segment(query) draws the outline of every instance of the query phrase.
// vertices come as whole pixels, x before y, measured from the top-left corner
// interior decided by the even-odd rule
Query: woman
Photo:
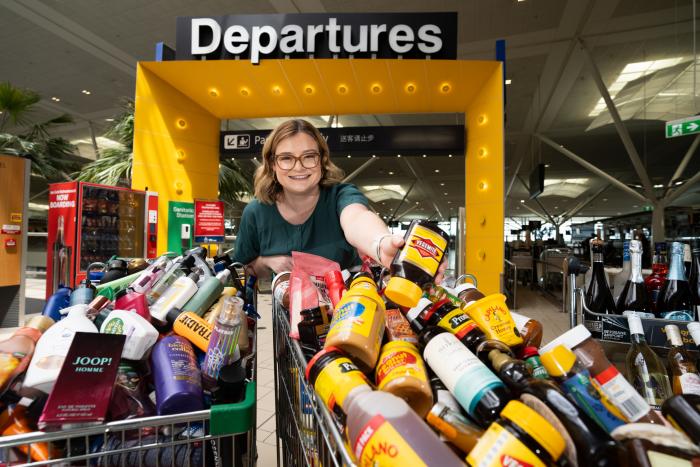
[[[282,123],[270,133],[263,147],[262,164],[256,171],[254,183],[255,198],[244,209],[236,242],[234,260],[249,265],[258,277],[268,277],[271,273],[292,270],[291,251],[302,251],[318,255],[338,262],[343,269],[360,264],[359,253],[370,256],[385,266],[389,266],[395,254],[404,242],[402,237],[390,234],[387,227],[378,215],[368,209],[368,200],[355,186],[341,183],[344,172],[330,161],[329,150],[324,138],[313,125],[303,119],[293,119]]]

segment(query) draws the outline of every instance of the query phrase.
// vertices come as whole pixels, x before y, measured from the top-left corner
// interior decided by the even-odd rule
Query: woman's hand
[[[258,277],[268,277],[270,271],[277,273],[287,271],[291,271],[293,267],[292,257],[284,255],[277,255],[273,256],[261,256],[255,259],[250,265],[255,271]]]
[[[389,268],[393,259],[398,251],[398,250],[402,248],[405,242],[403,236],[397,235],[389,235],[389,234],[381,238],[379,246],[380,258],[378,258],[384,267]]]

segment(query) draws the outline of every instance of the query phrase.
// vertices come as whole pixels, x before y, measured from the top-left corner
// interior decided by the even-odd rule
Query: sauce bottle
[[[302,350],[309,358],[314,355],[324,347],[329,328],[328,314],[320,307],[316,307],[303,310],[300,312],[302,320],[298,324],[299,340]]]
[[[394,465],[399,466],[438,465],[442,467],[460,466],[464,465],[456,456],[419,417],[404,400],[389,393],[381,391],[373,391],[366,386],[349,393],[346,399],[347,413],[347,432],[350,445],[360,465]]]
[[[373,370],[378,358],[385,327],[385,310],[383,301],[377,292],[376,283],[371,279],[361,276],[353,281],[350,288],[344,295],[335,310],[325,342],[325,348],[336,347],[346,352],[362,370],[369,373]]]
[[[495,374],[453,335],[441,328],[430,326],[424,329],[419,335],[419,339],[423,348],[423,354],[426,362],[455,397],[462,407],[479,425],[486,426],[497,418],[499,413],[511,397],[503,382],[497,378]]]
[[[483,430],[476,426],[470,421],[458,412],[456,412],[440,402],[436,402],[426,417],[426,422],[435,429],[441,433],[442,439],[446,440],[458,448],[462,453],[466,454],[470,452],[483,434]]]
[[[405,400],[420,417],[424,418],[430,410],[433,404],[433,397],[424,362],[417,348],[413,344],[402,341],[394,341],[386,344],[382,347],[380,356],[376,367],[375,378],[377,389],[391,393]]]
[[[574,353],[561,344],[541,355],[542,362],[548,373],[558,381],[565,392],[577,405],[609,433],[616,428],[625,424],[623,419],[612,412],[611,407],[607,404],[592,384],[589,372],[577,359]]]
[[[472,303],[465,308],[466,313],[477,323],[482,331],[491,339],[499,340],[510,347],[514,347],[522,345],[523,341],[518,332],[506,304],[506,298],[504,294],[496,293],[485,297]]]
[[[549,375],[544,367],[541,362],[538,350],[536,347],[529,346],[524,348],[521,352],[521,357],[525,364],[531,376],[536,377],[534,378],[548,379]]]
[[[383,292],[395,304],[409,308],[415,306],[423,292],[421,287],[433,281],[448,246],[449,236],[434,223],[422,220],[412,220],[404,237],[405,243],[402,249],[397,252],[391,264],[390,271],[392,276]]]
[[[332,270],[324,273],[324,281],[326,285],[328,293],[328,296],[331,301],[333,309],[337,306],[346,290],[345,283],[341,271],[336,270]]]
[[[528,465],[534,467],[544,467],[556,464],[563,453],[565,448],[565,441],[556,429],[545,419],[536,412],[519,401],[510,401],[501,412],[499,419],[493,422],[474,448],[467,457],[467,462],[471,465],[488,466],[511,465],[503,460],[510,459],[519,465]]]
[[[486,296],[478,290],[475,285],[471,283],[466,282],[460,284],[455,287],[455,293],[460,300],[464,301],[465,306],[475,301],[478,301]]]
[[[515,312],[511,311],[510,314],[523,341],[523,346],[539,348],[543,337],[543,326],[539,321]]]
[[[54,324],[53,320],[46,316],[39,315],[32,318],[25,325],[14,332],[10,338],[0,342],[0,395],[2,395],[10,386],[16,378],[26,370],[33,356],[35,347],[38,340],[47,329]]]

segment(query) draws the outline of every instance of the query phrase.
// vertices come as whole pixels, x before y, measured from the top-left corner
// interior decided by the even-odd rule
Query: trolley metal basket
[[[307,362],[297,341],[289,337],[290,326],[287,311],[273,299],[273,324],[275,391],[277,415],[276,424],[278,443],[277,462],[279,466],[355,466],[354,460],[334,418],[305,378],[305,370]]]

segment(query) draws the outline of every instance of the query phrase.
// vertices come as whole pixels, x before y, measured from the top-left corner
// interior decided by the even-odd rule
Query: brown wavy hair
[[[304,119],[290,119],[278,125],[265,140],[262,156],[263,163],[256,169],[254,179],[254,194],[259,201],[265,204],[273,204],[284,189],[276,179],[274,169],[275,160],[274,159],[277,147],[282,140],[299,133],[306,133],[316,141],[321,158],[320,162],[321,168],[321,179],[319,183],[321,187],[328,187],[340,183],[344,177],[344,171],[331,162],[328,146],[324,138],[316,127]]]

